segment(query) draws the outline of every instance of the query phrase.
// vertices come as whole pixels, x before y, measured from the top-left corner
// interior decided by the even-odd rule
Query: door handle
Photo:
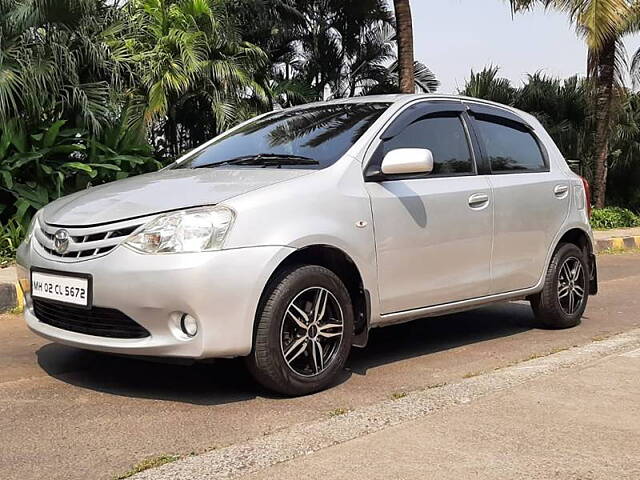
[[[569,189],[568,185],[561,185],[563,184],[555,186],[554,191],[554,195],[559,198],[564,198],[566,195]]]
[[[489,195],[482,193],[478,193],[471,195],[468,200],[468,203],[471,208],[479,208],[485,206],[489,201]]]

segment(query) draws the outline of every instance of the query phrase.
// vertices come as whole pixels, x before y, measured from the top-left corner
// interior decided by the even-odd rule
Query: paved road
[[[221,361],[214,365],[171,366],[86,352],[49,343],[29,333],[17,316],[0,316],[0,468],[4,479],[110,479],[144,458],[163,454],[199,452],[272,432],[283,427],[329,415],[331,410],[355,408],[389,398],[393,394],[449,381],[631,329],[640,326],[640,298],[637,294],[640,277],[640,254],[600,256],[601,295],[592,299],[582,325],[572,330],[546,331],[533,329],[530,309],[524,303],[515,303],[374,331],[368,349],[355,351],[339,385],[329,391],[301,399],[276,398],[255,387],[238,361]]]

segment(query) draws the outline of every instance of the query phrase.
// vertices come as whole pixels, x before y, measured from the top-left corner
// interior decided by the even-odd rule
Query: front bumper
[[[262,292],[273,271],[293,250],[289,247],[271,246],[224,250],[212,252],[162,255],[144,255],[120,246],[105,256],[75,263],[62,263],[46,257],[27,244],[23,244],[18,251],[18,279],[25,292],[25,305],[24,316],[29,329],[50,340],[77,347],[121,354],[191,358],[196,359],[246,356],[251,352],[255,312]],[[40,322],[35,315],[29,289],[31,266],[62,272],[87,273],[93,276],[93,306],[119,310],[148,330],[151,336],[140,339],[123,339],[102,337],[69,331]],[[179,320],[184,312],[198,319],[198,334],[190,339],[179,330]]]

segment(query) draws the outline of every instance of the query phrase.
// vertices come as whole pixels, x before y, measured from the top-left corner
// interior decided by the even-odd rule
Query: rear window
[[[548,168],[538,142],[525,127],[519,128],[481,119],[477,119],[476,124],[480,131],[491,166],[492,173],[508,173],[544,171]]]
[[[236,166],[320,169],[330,166],[345,154],[349,149],[371,126],[389,106],[389,103],[350,103],[319,106],[275,112],[264,117],[260,118],[221,138],[174,168],[196,168]]]
[[[406,127],[401,133],[384,143],[384,155],[395,149],[406,148],[415,148],[428,149],[432,152],[434,160],[434,171],[428,176],[439,175],[448,175],[471,174],[475,171],[470,149],[464,127],[459,116],[454,116],[430,117],[420,119]]]

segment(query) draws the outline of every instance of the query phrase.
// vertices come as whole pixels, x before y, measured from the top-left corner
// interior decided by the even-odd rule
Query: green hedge
[[[592,213],[591,222],[592,228],[600,230],[619,228],[623,228],[640,227],[640,216],[631,211],[631,210],[619,207],[608,207],[601,209],[594,209]]]

